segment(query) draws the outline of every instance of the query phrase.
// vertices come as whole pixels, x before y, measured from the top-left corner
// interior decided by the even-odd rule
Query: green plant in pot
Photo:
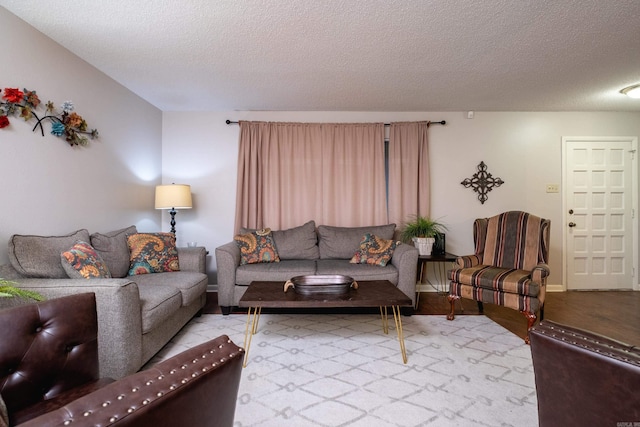
[[[447,227],[443,224],[429,217],[421,216],[414,216],[412,220],[406,222],[401,233],[401,238],[405,243],[413,242],[418,249],[420,255],[431,255],[432,248],[437,235],[447,230]]]
[[[25,299],[29,299],[37,301],[43,301],[45,298],[40,294],[34,291],[24,289],[17,287],[17,283],[15,282],[0,278],[0,298],[9,298],[16,297]]]

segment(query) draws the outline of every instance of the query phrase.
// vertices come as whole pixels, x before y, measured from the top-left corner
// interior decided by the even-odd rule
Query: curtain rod
[[[445,119],[440,121],[428,121],[427,123],[428,125],[435,124],[445,125],[446,123]],[[225,122],[228,125],[233,124],[237,124],[240,122],[236,121],[232,121],[227,119]],[[384,123],[384,126],[389,126],[392,124],[388,123]]]

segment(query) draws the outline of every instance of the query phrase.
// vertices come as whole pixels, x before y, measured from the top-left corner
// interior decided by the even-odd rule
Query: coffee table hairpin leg
[[[400,306],[391,306],[393,312],[395,324],[401,351],[403,362],[405,365],[407,362],[407,358],[405,345],[404,340],[400,310]],[[387,307],[380,306],[380,311],[382,320],[383,332],[388,335],[388,322]]]
[[[249,307],[245,332],[245,338],[244,343],[245,355],[243,363],[243,368],[247,366],[248,356],[250,346],[252,337],[257,331],[257,328],[262,307]],[[252,310],[253,312],[253,320],[252,317]],[[251,329],[248,328],[251,324]]]

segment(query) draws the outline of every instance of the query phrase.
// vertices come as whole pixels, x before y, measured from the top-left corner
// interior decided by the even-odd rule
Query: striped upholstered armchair
[[[475,219],[474,227],[475,254],[456,258],[456,267],[448,272],[448,277],[451,281],[448,298],[452,308],[446,319],[453,320],[456,300],[463,298],[476,300],[481,314],[483,310],[483,303],[492,303],[520,311],[528,320],[528,330],[534,325],[539,311],[542,320],[547,277],[550,273],[548,264],[550,221],[524,212],[510,211],[489,218]],[[525,342],[529,343],[528,331]]]

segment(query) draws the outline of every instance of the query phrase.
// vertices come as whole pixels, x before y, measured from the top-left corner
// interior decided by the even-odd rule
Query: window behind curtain
[[[240,227],[283,229],[301,225],[310,220],[315,220],[317,224],[344,226],[380,225],[388,223],[385,176],[384,124],[380,123],[350,124],[254,122],[240,121],[240,133],[237,194],[235,228],[237,233]]]

